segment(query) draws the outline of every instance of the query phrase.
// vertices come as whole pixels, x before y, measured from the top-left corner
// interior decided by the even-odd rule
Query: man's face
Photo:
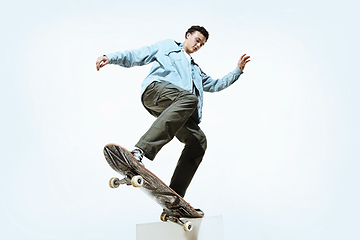
[[[199,50],[206,42],[206,39],[204,35],[198,31],[196,31],[192,33],[193,34],[189,33],[187,34],[183,47],[186,53],[190,54],[195,52]]]

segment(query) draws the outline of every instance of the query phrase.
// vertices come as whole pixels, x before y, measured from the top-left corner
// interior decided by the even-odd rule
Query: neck
[[[190,55],[190,51],[189,53],[187,46],[186,48],[186,40],[183,44],[183,48],[186,54],[187,53],[189,55]]]

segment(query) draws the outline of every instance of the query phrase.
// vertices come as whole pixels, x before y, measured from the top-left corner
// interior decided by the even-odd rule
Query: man
[[[242,55],[235,69],[222,78],[216,80],[205,74],[194,61],[191,55],[203,47],[209,37],[207,30],[200,26],[192,26],[185,34],[185,40],[182,44],[168,39],[136,50],[120,52],[100,56],[96,62],[97,71],[108,64],[115,64],[125,67],[139,66],[153,63],[150,73],[142,83],[141,99],[144,106],[149,112],[157,118],[147,132],[141,137],[131,154],[142,164],[143,155],[152,161],[162,147],[175,137],[185,145],[169,185],[173,190],[183,197],[195,173],[203,158],[207,146],[206,137],[198,125],[202,117],[203,91],[216,92],[225,89],[236,81],[243,72],[245,66],[250,60],[250,56]]]

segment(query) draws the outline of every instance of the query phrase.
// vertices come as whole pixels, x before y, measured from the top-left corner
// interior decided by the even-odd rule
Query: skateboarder
[[[115,64],[124,67],[129,67],[145,65],[151,63],[153,64],[149,74],[142,83],[141,100],[144,106],[156,119],[147,132],[141,137],[132,153],[138,161],[142,162],[143,157],[153,160],[162,147],[172,140],[174,136],[185,145],[174,172],[169,186],[176,192],[183,197],[205,153],[207,143],[205,135],[199,126],[202,118],[203,92],[218,92],[233,84],[242,74],[246,64],[250,61],[250,56],[242,55],[235,69],[220,79],[213,79],[202,71],[192,58],[192,54],[196,52],[203,47],[209,38],[209,34],[205,28],[200,26],[192,26],[186,31],[184,43],[180,43],[173,40],[165,40],[139,49],[108,54],[98,57],[96,64],[97,71],[108,64]],[[213,60],[220,60],[212,53]]]

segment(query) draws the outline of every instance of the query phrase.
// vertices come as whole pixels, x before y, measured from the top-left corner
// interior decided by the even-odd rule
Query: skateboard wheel
[[[141,176],[137,175],[137,176],[132,177],[131,182],[131,184],[135,187],[141,187],[143,184],[143,178]]]
[[[163,214],[160,215],[160,220],[164,222],[166,222],[168,217],[167,213],[165,211],[161,213]]]
[[[188,232],[192,231],[193,227],[192,223],[188,221],[184,223],[183,228],[186,232]]]
[[[112,188],[118,188],[120,186],[119,181],[119,179],[115,177],[114,177],[110,179],[109,182],[109,186]]]

